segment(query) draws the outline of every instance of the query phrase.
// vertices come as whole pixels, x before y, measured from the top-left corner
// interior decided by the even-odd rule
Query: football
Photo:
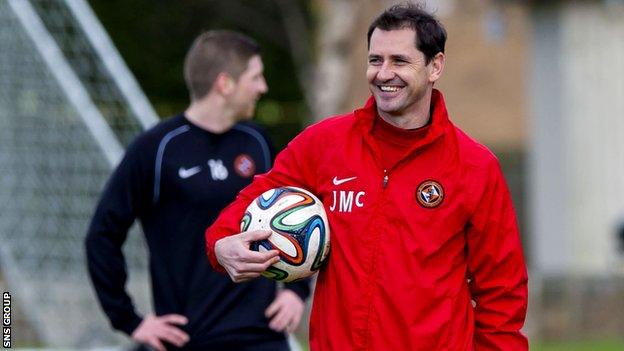
[[[241,232],[257,230],[268,230],[273,232],[268,239],[252,243],[251,249],[257,251],[265,251],[274,249],[280,252],[280,261],[269,267],[263,274],[267,278],[283,282],[290,282],[308,277],[317,271],[327,259],[330,247],[330,231],[325,211],[322,203],[315,195],[304,189],[293,187],[281,187],[266,191],[252,202],[248,207],[241,221]]]

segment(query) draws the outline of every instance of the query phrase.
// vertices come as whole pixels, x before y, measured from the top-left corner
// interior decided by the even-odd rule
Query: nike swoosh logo
[[[195,166],[186,170],[184,167],[180,167],[178,173],[179,177],[183,179],[189,178],[190,177],[200,172],[201,170],[201,166]]]
[[[336,177],[333,178],[333,184],[335,185],[339,185],[355,179],[358,178],[355,176],[353,177],[346,178],[342,179],[339,179]]]

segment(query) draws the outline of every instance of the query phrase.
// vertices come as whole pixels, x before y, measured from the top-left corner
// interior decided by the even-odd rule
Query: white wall
[[[534,7],[532,15],[532,54],[530,94],[531,100],[530,143],[531,201],[530,206],[533,267],[544,274],[576,273],[581,274],[609,274],[624,271],[622,258],[617,249],[615,230],[624,220],[624,3],[598,1],[593,3],[565,4],[548,8]]]

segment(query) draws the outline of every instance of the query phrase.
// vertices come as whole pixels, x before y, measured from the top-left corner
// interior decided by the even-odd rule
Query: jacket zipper
[[[384,173],[382,187],[385,189],[387,186],[389,179],[389,175],[387,169],[384,169]]]
[[[412,153],[407,155],[390,167],[390,170],[384,169],[383,171],[384,173],[382,185],[383,190],[387,187],[389,180],[389,173],[390,171],[395,169],[401,164],[412,158],[413,156],[417,151],[412,152]]]

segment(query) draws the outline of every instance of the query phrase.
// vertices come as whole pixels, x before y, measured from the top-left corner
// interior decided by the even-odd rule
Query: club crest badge
[[[234,169],[236,173],[240,176],[244,178],[249,178],[255,174],[255,163],[253,159],[249,155],[245,154],[240,154],[235,158],[234,163]]]
[[[427,180],[420,184],[417,189],[415,195],[416,199],[420,205],[426,208],[434,208],[439,206],[443,201],[445,196],[443,187],[438,182],[431,180]]]

